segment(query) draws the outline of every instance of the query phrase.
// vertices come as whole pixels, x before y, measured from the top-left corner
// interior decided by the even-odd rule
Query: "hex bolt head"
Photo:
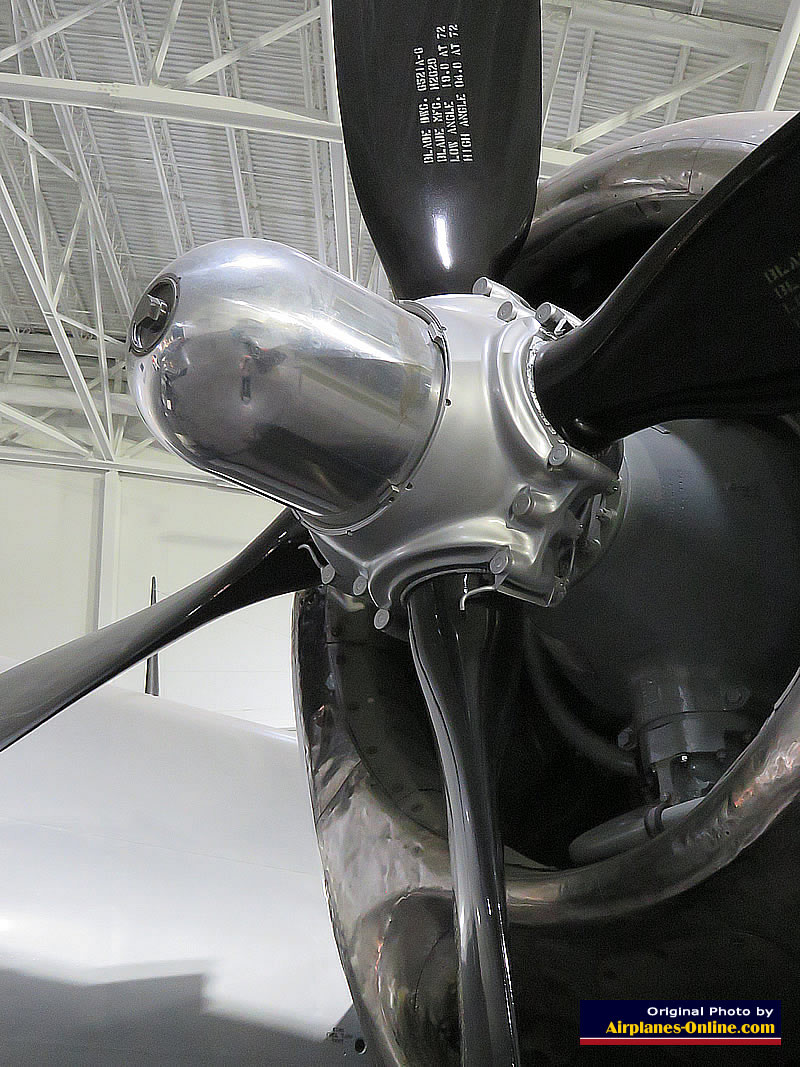
[[[331,583],[336,576],[335,568],[330,564],[325,564],[321,570],[321,579],[323,584],[327,585]]]
[[[568,446],[564,443],[559,442],[551,448],[548,458],[548,462],[549,466],[556,468],[563,466],[570,457],[570,451]]]
[[[508,549],[502,549],[493,556],[489,563],[489,569],[492,574],[497,575],[502,574],[508,567],[511,561]]]
[[[534,508],[535,504],[530,492],[529,488],[522,488],[516,495],[512,502],[511,509],[513,515],[519,518],[529,513]]]
[[[487,297],[491,295],[492,289],[490,280],[486,277],[479,277],[475,282],[472,288],[472,293],[475,295],[483,296]]]
[[[546,328],[556,326],[561,317],[559,309],[549,302],[544,302],[537,307],[534,314],[537,322]]]
[[[627,726],[619,734],[617,740],[617,744],[619,748],[625,751],[629,751],[635,747],[635,734],[632,726]]]
[[[388,609],[384,607],[377,609],[373,619],[373,624],[376,630],[384,630],[390,621],[390,614]]]
[[[507,300],[501,303],[497,310],[497,318],[505,322],[513,321],[516,317],[516,312],[513,303]]]

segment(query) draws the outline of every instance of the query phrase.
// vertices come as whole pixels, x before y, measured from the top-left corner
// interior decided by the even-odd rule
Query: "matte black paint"
[[[233,610],[276,596],[319,584],[319,570],[308,550],[308,534],[290,512],[285,511],[231,561],[177,593],[125,619],[52,650],[0,674],[0,750],[7,747],[76,700],[179,637]]]
[[[333,0],[334,38],[344,138],[354,187],[366,223],[396,295],[402,299],[469,291],[478,276],[501,277],[522,245],[534,210],[539,161],[541,109],[541,40],[539,4],[511,0],[437,0],[422,4],[407,0]],[[420,123],[420,110],[435,108],[436,99],[455,108],[455,134],[447,134],[447,143],[458,142],[461,161],[425,162],[424,134],[447,123]],[[455,83],[455,63],[462,63],[463,88],[454,84],[429,91],[426,61],[442,46]],[[462,126],[464,100],[465,95],[469,126]],[[414,64],[421,61],[421,82]],[[460,139],[467,132],[468,148]],[[457,43],[460,53],[449,51]]]
[[[590,319],[583,326],[544,347],[536,360],[534,385],[544,412],[560,432],[577,446],[594,451],[629,433],[668,419],[780,414],[800,409],[800,119],[798,115],[765,141],[665,232]]]

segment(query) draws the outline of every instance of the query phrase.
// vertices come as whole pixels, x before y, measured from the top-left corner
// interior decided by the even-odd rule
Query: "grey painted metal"
[[[576,866],[586,865],[626,851],[643,843],[653,836],[648,827],[648,817],[653,815],[655,808],[645,806],[608,821],[583,833],[570,844],[569,851],[570,858]],[[664,808],[658,815],[663,828],[681,819],[700,803],[699,797]]]
[[[647,726],[665,723],[673,716],[747,709],[758,718],[766,714],[795,669],[800,638],[800,488],[797,481],[797,439],[774,429],[736,423],[687,420],[627,437],[622,472],[625,514],[616,537],[592,571],[558,604],[547,610],[532,606],[531,622],[565,676],[619,729],[633,721]]]
[[[130,353],[128,381],[149,428],[167,448],[198,466],[255,489],[300,510],[309,526],[338,528],[369,519],[414,471],[433,431],[443,399],[444,360],[423,319],[367,291],[299,253],[271,242],[240,239],[203,246],[168,266],[165,276],[177,279],[177,304],[158,346],[146,354]],[[160,292],[157,278],[150,290]]]

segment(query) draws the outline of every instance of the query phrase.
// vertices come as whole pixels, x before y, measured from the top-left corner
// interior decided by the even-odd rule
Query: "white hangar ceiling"
[[[349,184],[336,101],[328,0],[48,0],[0,0],[0,459],[136,470],[163,466],[167,459],[150,440],[125,391],[123,340],[131,303],[161,266],[197,243],[244,234],[284,241],[376,289],[386,285]],[[542,170],[548,176],[584,155],[635,133],[684,118],[759,108],[800,109],[800,58],[794,55],[800,29],[800,0],[663,0],[649,4],[617,0],[549,0],[543,7],[545,125]]]

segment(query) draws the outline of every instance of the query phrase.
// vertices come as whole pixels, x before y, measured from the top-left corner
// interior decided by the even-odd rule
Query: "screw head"
[[[373,624],[376,630],[384,630],[390,621],[390,614],[387,608],[383,607],[377,610],[373,619]]]
[[[367,578],[363,575],[358,575],[353,583],[353,595],[360,596],[367,590]]]
[[[335,568],[330,564],[325,564],[321,570],[321,577],[322,583],[326,585],[331,583],[334,579],[336,575]]]

